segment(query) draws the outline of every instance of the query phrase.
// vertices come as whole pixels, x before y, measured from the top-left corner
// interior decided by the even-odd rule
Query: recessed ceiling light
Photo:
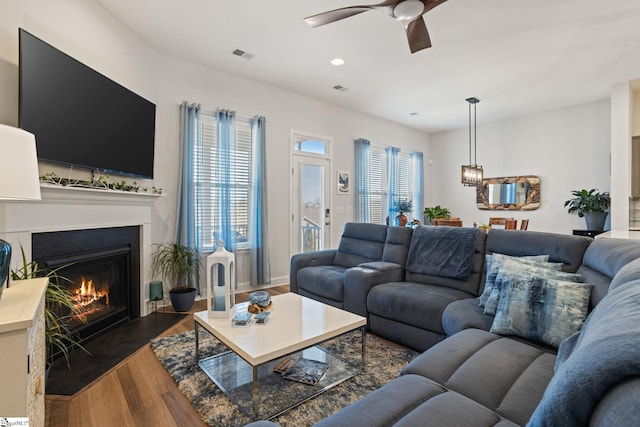
[[[335,66],[339,66],[343,65],[345,61],[341,58],[335,58],[331,60],[330,63]]]

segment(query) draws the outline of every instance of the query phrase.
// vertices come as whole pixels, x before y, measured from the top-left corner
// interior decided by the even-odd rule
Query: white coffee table
[[[200,367],[239,408],[242,412],[253,420],[273,418],[363,371],[366,345],[365,334],[366,318],[293,293],[272,296],[273,305],[268,321],[263,325],[252,322],[248,327],[234,328],[230,319],[209,319],[206,311],[195,313],[196,359]],[[278,373],[272,372],[275,365],[286,356],[297,358],[302,357],[328,363],[328,368],[321,380],[315,386],[285,379]],[[338,354],[334,354],[318,344],[360,328],[361,350],[359,360],[347,360]],[[201,327],[228,347],[230,351],[213,355],[201,355],[199,332]],[[246,311],[248,303],[236,305],[236,311]]]

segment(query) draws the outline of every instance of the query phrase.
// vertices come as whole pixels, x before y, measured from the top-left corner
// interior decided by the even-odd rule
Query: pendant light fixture
[[[480,102],[477,98],[473,97],[465,100],[469,103],[469,165],[462,165],[461,172],[461,181],[464,186],[476,186],[482,184],[483,178],[483,167],[477,164],[476,126],[476,104]],[[472,123],[471,116],[472,118],[471,110],[473,104],[473,139],[472,136]],[[474,162],[472,165],[472,139],[473,141],[473,151],[474,153],[473,158]]]

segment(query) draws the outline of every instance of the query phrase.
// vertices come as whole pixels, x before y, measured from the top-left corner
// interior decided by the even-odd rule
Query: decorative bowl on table
[[[256,291],[249,294],[249,312],[255,313],[268,310],[272,304],[269,292],[265,291]]]

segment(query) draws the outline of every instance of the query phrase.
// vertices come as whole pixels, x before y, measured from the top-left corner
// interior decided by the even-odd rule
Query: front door
[[[328,239],[331,222],[329,182],[331,174],[331,161],[328,157],[329,141],[306,137],[293,133],[294,149],[292,157],[292,227],[291,231],[292,239],[292,253],[298,253],[325,249],[329,244]]]

